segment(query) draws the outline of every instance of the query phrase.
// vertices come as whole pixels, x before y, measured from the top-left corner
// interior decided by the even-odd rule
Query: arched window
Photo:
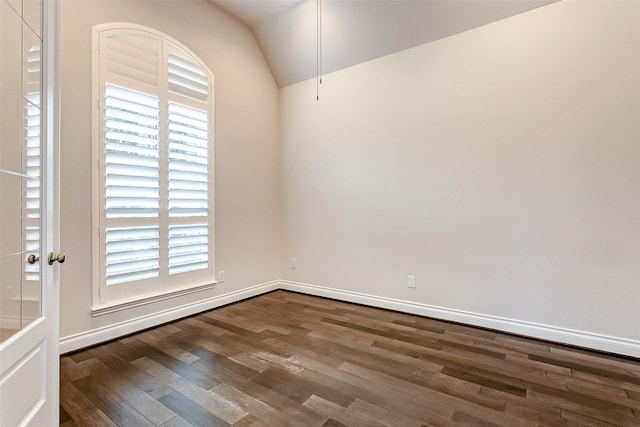
[[[97,112],[93,115],[94,149],[97,166],[94,176],[94,220],[98,225],[94,274],[98,285],[93,299],[99,305],[169,293],[193,287],[210,285],[214,282],[213,135],[213,76],[200,59],[177,41],[153,29],[132,24],[112,23],[93,27],[93,95]]]

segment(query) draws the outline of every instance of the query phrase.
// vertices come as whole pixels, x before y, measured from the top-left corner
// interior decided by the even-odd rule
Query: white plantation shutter
[[[24,209],[25,215],[23,220],[24,228],[24,242],[25,246],[24,250],[28,253],[40,253],[40,203],[41,197],[40,178],[41,174],[40,151],[40,135],[41,121],[40,108],[25,101],[25,117],[24,138],[26,142],[26,153],[22,160],[26,162],[26,170],[28,178],[23,180],[24,202]],[[40,281],[40,263],[31,264],[25,263],[25,280],[30,281]]]
[[[107,228],[106,233],[106,285],[113,285],[157,277],[159,276],[159,226],[142,226],[135,227]]]
[[[212,76],[191,53],[176,42],[150,29],[108,26],[98,26],[98,73],[100,116],[99,152],[101,160],[99,214],[101,264],[99,303],[204,284],[213,280],[211,171],[212,151],[210,118],[212,109]]]
[[[206,217],[208,210],[208,157],[207,112],[171,103],[169,107],[169,195],[169,217]]]
[[[169,226],[169,274],[175,274],[198,270],[207,268],[209,260],[208,255],[208,228],[207,224],[192,224],[183,226]]]
[[[207,108],[209,89],[207,74],[198,64],[191,60],[174,45],[169,44],[168,53],[168,72],[169,90],[168,113],[168,160],[169,274],[172,275],[209,268],[209,228],[207,224],[209,200],[209,119]]]
[[[41,192],[40,183],[41,169],[40,142],[41,120],[40,99],[41,77],[41,48],[40,43],[36,43],[28,49],[25,59],[26,77],[23,82],[23,91],[26,95],[23,101],[23,137],[25,150],[23,154],[23,168],[26,172],[27,179],[23,180],[23,210],[25,214],[23,220],[24,244],[26,253],[40,253],[40,242],[41,238],[40,225],[40,210]],[[25,263],[24,277],[25,281],[40,281],[40,263],[31,264]]]
[[[176,94],[186,96],[205,103],[207,102],[208,92],[208,78],[205,72],[201,70],[199,66],[191,61],[181,57],[174,53],[169,52],[168,57],[168,69],[169,91]]]
[[[160,179],[159,116],[159,103],[156,97],[113,85],[107,84],[105,100],[105,209],[107,218],[138,218],[145,217],[158,218],[160,206],[159,183]]]
[[[159,102],[157,97],[106,83],[105,95],[105,202],[106,286],[159,277],[160,268],[159,261],[160,160],[159,141]],[[128,226],[116,226],[123,223],[123,219],[127,221]]]
[[[127,80],[135,84],[144,84],[157,88],[159,80],[159,62],[161,54],[160,41],[158,37],[141,31],[125,32],[116,31],[111,32],[100,40],[101,64],[106,74],[113,80],[114,78]]]
[[[169,110],[168,201],[168,210],[170,219],[169,240],[169,274],[173,274],[208,268],[208,228],[206,224],[208,213],[208,118],[205,111],[169,102]],[[193,224],[193,219],[203,222]]]

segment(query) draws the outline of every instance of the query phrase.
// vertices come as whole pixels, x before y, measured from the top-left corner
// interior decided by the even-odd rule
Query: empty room
[[[0,0],[0,427],[276,426],[640,426],[640,0]]]

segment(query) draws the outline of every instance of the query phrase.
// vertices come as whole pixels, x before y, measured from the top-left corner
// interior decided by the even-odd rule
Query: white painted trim
[[[173,291],[157,293],[146,297],[136,298],[129,300],[92,307],[91,311],[92,317],[96,317],[145,305],[168,299],[176,298],[177,297],[214,288],[218,282],[215,282]]]
[[[507,318],[424,304],[347,291],[326,287],[289,281],[280,281],[278,288],[286,290],[381,308],[389,309],[439,319],[467,324],[556,342],[634,357],[640,359],[640,341],[598,334]]]
[[[237,291],[228,293],[192,303],[187,304],[125,321],[60,338],[60,353],[63,354],[129,334],[198,313],[278,289],[279,281],[272,281]]]
[[[181,291],[181,283],[187,281],[193,284],[196,291],[202,289],[203,283],[215,283],[215,96],[215,77],[207,64],[185,45],[167,34],[151,27],[125,22],[113,22],[94,25],[92,29],[92,93],[91,112],[92,190],[92,230],[91,237],[93,253],[98,255],[92,257],[92,317],[113,312],[110,308],[123,305],[123,309],[130,308],[127,303],[137,298],[143,305],[160,299],[149,300],[151,294],[163,295]],[[103,37],[122,34],[143,36],[157,40],[159,49],[158,84],[152,85],[133,79],[126,84],[127,88],[157,95],[160,105],[160,174],[159,181],[161,194],[165,194],[168,181],[168,171],[161,166],[166,164],[166,151],[167,110],[170,100],[201,109],[205,103],[209,117],[208,174],[208,226],[209,268],[173,275],[168,274],[167,247],[160,244],[160,276],[121,284],[109,287],[105,284],[105,245],[103,232],[107,223],[104,214],[105,189],[104,184],[104,113],[105,81],[114,77],[107,69],[101,51]],[[167,61],[169,48],[197,64],[208,77],[208,94],[206,103],[170,93],[168,87],[168,68]],[[166,213],[166,198],[161,196],[159,221],[160,231],[160,242],[166,242],[169,219]],[[135,289],[143,294],[129,300]],[[174,224],[179,225],[181,218],[173,218]],[[122,84],[115,80],[113,84]]]

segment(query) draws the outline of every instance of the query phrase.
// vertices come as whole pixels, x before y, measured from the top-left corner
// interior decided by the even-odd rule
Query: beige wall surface
[[[279,277],[279,156],[278,89],[251,31],[207,1],[63,1],[61,7],[61,247],[67,254],[67,261],[61,270],[61,338],[147,315],[274,280]],[[92,293],[92,231],[91,76],[92,25],[110,22],[128,22],[151,27],[165,33],[183,43],[204,61],[215,76],[216,240],[216,270],[225,270],[226,281],[217,285],[215,289],[95,318],[91,317]]]
[[[286,280],[504,318],[636,341],[640,339],[640,112],[640,2],[598,2],[568,1],[557,3],[457,35],[324,76],[317,102],[315,79],[281,89],[282,175],[282,277]],[[407,275],[416,275],[416,289],[407,288]],[[289,269],[290,258],[297,258],[297,270]],[[329,56],[331,45],[322,47]]]
[[[278,278],[383,298],[388,298],[638,342],[640,316],[640,74],[640,2],[561,2],[419,47],[326,75],[317,102],[314,80],[278,90],[251,31],[206,1],[61,1],[62,247],[69,257],[61,272],[61,337],[72,336],[251,287]],[[202,58],[216,77],[216,270],[225,270],[226,280],[215,289],[99,317],[91,317],[92,270],[91,213],[91,26],[116,20],[153,27],[180,41]],[[416,275],[416,289],[407,288],[407,275]],[[290,270],[289,259],[297,258],[297,269]]]

